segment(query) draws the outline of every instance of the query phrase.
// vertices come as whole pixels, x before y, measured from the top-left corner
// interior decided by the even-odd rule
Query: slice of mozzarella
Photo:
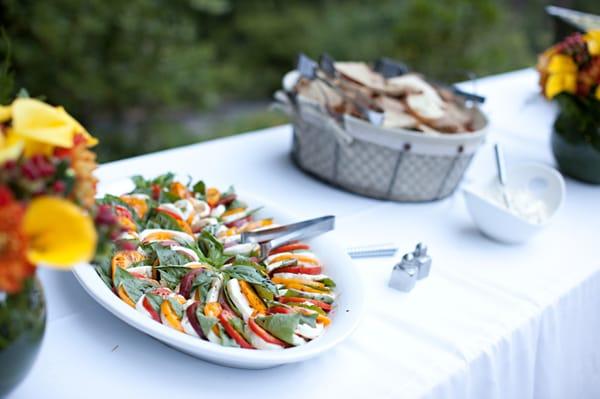
[[[238,279],[231,278],[226,284],[226,288],[230,298],[233,303],[240,312],[245,322],[248,320],[253,313],[253,310],[248,301],[241,291]]]

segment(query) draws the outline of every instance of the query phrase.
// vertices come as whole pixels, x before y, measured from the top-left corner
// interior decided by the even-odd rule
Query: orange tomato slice
[[[206,189],[206,202],[213,208],[217,206],[220,199],[220,193],[218,189],[213,187]]]
[[[134,308],[135,308],[136,305],[128,295],[124,289],[122,285],[120,285],[117,290],[118,294],[119,297],[126,303],[130,306]]]
[[[183,328],[179,319],[178,319],[169,302],[165,300],[160,306],[161,312],[164,317],[169,325],[173,328],[179,331],[184,332]]]
[[[249,283],[243,280],[239,280],[240,289],[243,294],[247,299],[251,307],[256,311],[261,314],[266,314],[267,309],[265,305],[255,292],[253,288],[251,287]]]
[[[116,268],[119,267],[125,269],[129,267],[134,263],[140,262],[145,259],[144,255],[139,252],[135,250],[123,250],[115,253],[111,261],[111,268],[112,278],[114,279]]]

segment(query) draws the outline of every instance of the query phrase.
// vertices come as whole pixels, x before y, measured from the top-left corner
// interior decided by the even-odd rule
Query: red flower
[[[27,244],[27,240],[22,230],[22,221],[25,211],[25,207],[14,199],[8,187],[0,186],[0,291],[4,291],[10,293],[18,292],[21,288],[24,279],[33,274],[35,267],[29,263],[26,256]]]

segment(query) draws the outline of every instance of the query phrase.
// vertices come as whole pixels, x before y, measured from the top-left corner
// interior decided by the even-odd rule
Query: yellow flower
[[[0,131],[0,165],[1,165],[10,160],[16,160],[21,154],[24,148],[24,141],[20,138],[15,135],[10,133],[5,137]]]
[[[545,96],[549,99],[553,98],[561,92],[575,93],[577,86],[577,66],[572,58],[563,54],[556,53],[549,59],[547,70],[549,75],[546,80],[544,91]]]
[[[15,134],[24,139],[26,143],[25,154],[26,156],[38,153],[50,153],[53,147],[57,147],[70,148],[74,145],[73,140],[76,134],[81,134],[86,138],[88,146],[92,146],[97,143],[97,139],[93,138],[82,126],[61,107],[53,107],[41,101],[30,98],[18,98],[12,104],[12,130]]]
[[[93,221],[90,216],[74,204],[62,198],[45,196],[34,199],[28,206],[23,222],[23,229],[28,241],[27,258],[33,264],[38,264],[61,268],[67,268],[77,263],[91,260],[95,252],[97,237]]]
[[[584,40],[586,41],[588,50],[591,56],[595,56],[600,55],[600,30],[592,30],[584,35]]]
[[[577,73],[577,66],[573,59],[567,55],[561,54],[554,54],[550,59],[548,67],[548,73],[553,74],[560,74],[564,73],[575,74]]]
[[[552,99],[557,95],[562,92],[575,93],[577,85],[576,79],[576,75],[572,74],[555,74],[549,76],[546,83],[545,90],[545,94],[548,99]]]
[[[595,98],[599,100],[600,100],[600,86],[599,84],[596,88],[595,93]]]
[[[11,119],[12,115],[12,108],[10,105],[6,106],[4,106],[0,105],[0,123],[3,123]]]

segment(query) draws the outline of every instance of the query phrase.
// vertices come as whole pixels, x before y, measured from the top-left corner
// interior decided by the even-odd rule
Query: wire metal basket
[[[482,112],[476,107],[472,109],[476,131],[467,133],[451,134],[426,134],[403,129],[394,129],[379,127],[360,119],[345,114],[343,121],[338,121],[317,103],[301,97],[292,100],[286,93],[279,91],[276,95],[276,104],[293,119],[293,131],[292,159],[304,171],[330,184],[361,195],[381,199],[405,202],[418,202],[438,200],[448,196],[455,190],[486,134],[488,122]]]

